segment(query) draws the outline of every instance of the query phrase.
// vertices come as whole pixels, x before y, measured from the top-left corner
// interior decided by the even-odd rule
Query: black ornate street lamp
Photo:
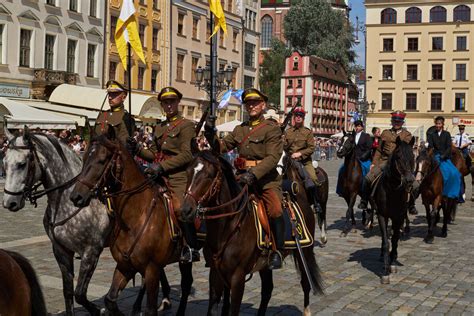
[[[216,79],[215,91],[217,96],[220,93],[229,89],[231,85],[233,79],[234,69],[232,66],[228,65],[226,68],[216,73]],[[195,74],[195,86],[200,90],[204,90],[211,97],[211,71],[209,67],[203,68],[200,66],[194,70]]]

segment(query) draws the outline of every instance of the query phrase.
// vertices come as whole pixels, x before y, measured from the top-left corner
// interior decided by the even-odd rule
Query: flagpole
[[[129,131],[128,131],[130,136],[133,137],[132,124],[132,116],[131,105],[132,91],[131,72],[131,46],[130,42],[127,42],[128,53],[126,54],[128,55],[127,68],[128,85],[129,93],[128,97],[129,105],[129,122],[128,127]]]
[[[217,83],[217,33],[213,36],[211,36],[210,45],[211,64],[210,79],[210,94],[211,98],[210,103],[210,118],[216,120],[216,111],[217,93],[216,89]],[[211,33],[214,29],[215,23],[213,14],[210,11],[210,25]],[[221,31],[223,30],[218,30]]]

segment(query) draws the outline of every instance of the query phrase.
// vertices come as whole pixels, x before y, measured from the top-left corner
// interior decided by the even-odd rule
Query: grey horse
[[[98,307],[87,299],[87,289],[101,253],[106,244],[113,224],[109,218],[105,205],[97,200],[92,200],[89,206],[79,209],[73,205],[69,198],[73,185],[64,185],[81,172],[82,162],[79,156],[56,138],[44,134],[30,133],[26,127],[23,136],[15,137],[5,128],[6,135],[10,143],[4,161],[7,172],[6,176],[3,206],[11,211],[15,212],[23,208],[25,204],[25,199],[37,183],[41,183],[46,190],[53,189],[47,193],[48,202],[43,221],[45,230],[52,243],[53,252],[62,274],[64,300],[65,298],[66,315],[74,315],[74,298],[93,315],[99,315],[100,311]],[[75,252],[81,259],[79,274],[75,291],[73,283],[74,273],[73,261]]]

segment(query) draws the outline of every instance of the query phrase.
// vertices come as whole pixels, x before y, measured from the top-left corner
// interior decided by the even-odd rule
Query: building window
[[[418,80],[417,75],[417,65],[407,65],[407,80]]]
[[[158,71],[154,69],[152,69],[151,84],[151,91],[156,92],[157,90],[157,81]]]
[[[464,51],[467,50],[467,37],[465,36],[457,36],[456,41],[456,50],[460,51]]]
[[[95,77],[95,61],[96,45],[90,44],[88,44],[87,64],[87,77]]]
[[[78,4],[77,0],[69,0],[69,10],[75,12],[79,11],[78,10]]]
[[[118,18],[115,16],[111,16],[110,25],[110,41],[111,43],[115,43],[115,34]]]
[[[54,66],[53,64],[54,62],[54,51],[55,41],[55,37],[56,36],[47,34],[45,38],[45,49],[44,64],[44,68],[47,69],[52,70]]]
[[[199,59],[199,57],[192,57],[191,74],[191,81],[193,84],[196,80],[196,76],[195,71],[198,67]]]
[[[184,62],[185,55],[179,54],[177,56],[177,62],[176,75],[176,79],[182,81],[184,80],[183,76],[183,72]]]
[[[0,64],[3,64],[3,43],[4,39],[3,41],[4,28],[5,28],[3,24],[0,24]]]
[[[20,34],[20,48],[19,65],[23,67],[30,67],[30,47],[32,31],[30,30],[21,29]]]
[[[412,8],[408,8],[405,12],[405,22],[408,23],[421,23],[422,21],[422,10],[416,7],[410,7]]]
[[[233,50],[236,51],[237,51],[237,46],[238,48],[237,44],[238,34],[240,34],[236,31],[234,31],[233,34]]]
[[[302,88],[302,79],[298,79],[297,82],[297,87],[295,88]]]
[[[153,28],[152,33],[152,49],[154,50],[158,50],[158,32],[159,32],[158,28]]]
[[[382,93],[382,110],[391,110],[392,108],[392,93]]]
[[[433,37],[432,40],[432,50],[435,51],[442,51],[443,49],[443,37]]]
[[[131,88],[129,84],[129,81],[128,72],[125,68],[124,73],[124,83],[126,87],[130,87]]]
[[[178,13],[178,27],[177,31],[178,35],[184,35],[184,14],[180,13]]]
[[[114,80],[116,79],[116,75],[117,63],[115,62],[110,62],[109,65],[109,80]]]
[[[144,85],[143,85],[145,74],[145,68],[143,67],[138,67],[138,84],[137,88],[140,90],[143,90]]]
[[[271,44],[271,40],[273,36],[273,20],[269,15],[266,15],[262,18],[261,23],[261,47],[264,48],[270,48]]]
[[[446,19],[447,14],[446,10],[444,7],[440,6],[434,6],[430,11],[430,23],[435,23],[446,22],[447,18]]]
[[[55,6],[55,0],[46,0],[46,4],[53,6]]]
[[[408,51],[418,51],[418,38],[408,38]]]
[[[432,67],[432,80],[443,80],[443,65],[441,64],[433,64]]]
[[[442,107],[442,94],[440,93],[431,93],[431,111],[441,111]]]
[[[220,30],[219,33],[219,41],[220,47],[225,48],[225,41],[224,34],[223,30]]]
[[[254,86],[254,78],[250,76],[246,76],[245,74],[244,79],[244,89],[251,88]]]
[[[158,9],[158,0],[153,0],[153,9],[156,10]]]
[[[466,110],[465,97],[465,93],[455,93],[455,111],[464,111]]]
[[[392,38],[384,38],[383,41],[383,51],[386,52],[393,52],[394,50],[394,39]]]
[[[245,63],[244,65],[248,67],[252,67],[252,69],[255,65],[255,45],[247,42],[245,42],[245,55],[244,59]]]
[[[139,4],[142,5],[146,5],[145,0],[139,0]]]
[[[211,26],[210,22],[207,22],[206,29],[206,42],[209,43],[209,40],[212,33],[211,32]]]
[[[90,0],[90,14],[88,14],[92,17],[97,17],[97,0]]]
[[[75,73],[75,59],[76,53],[77,41],[69,39],[67,45],[67,68],[66,68],[68,73]]]
[[[388,8],[381,11],[381,24],[396,24],[397,22],[397,13],[394,9],[390,8]]]
[[[456,80],[466,80],[466,64],[456,64]]]
[[[383,65],[382,68],[382,76],[383,80],[392,80],[393,78],[393,65]]]
[[[199,23],[199,17],[193,16],[193,21],[192,38],[194,39],[198,39],[198,35],[199,33],[198,29]]]
[[[287,88],[292,89],[293,87],[293,81],[294,80],[290,79],[289,78]]]
[[[465,22],[469,22],[471,18],[471,12],[469,7],[465,5],[459,5],[454,8],[454,16],[453,20],[456,22],[459,21]]]
[[[232,12],[233,10],[233,0],[229,0],[227,4],[227,10],[228,12]]]
[[[144,39],[146,26],[143,24],[139,24],[139,35],[140,41],[143,47],[146,47],[145,42],[145,37]]]
[[[406,96],[406,110],[416,110],[417,108],[417,94],[415,93],[407,93]]]

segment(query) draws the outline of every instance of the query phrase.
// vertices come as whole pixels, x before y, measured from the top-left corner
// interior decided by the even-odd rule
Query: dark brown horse
[[[472,173],[471,173],[474,169],[470,170],[469,169],[467,165],[466,161],[462,153],[458,148],[453,145],[452,148],[452,156],[451,158],[452,162],[461,174],[462,176],[462,185],[464,189],[466,188],[465,179],[467,175],[471,174],[471,178],[474,174]],[[458,204],[456,202],[453,208],[452,207],[451,215],[449,220],[450,222],[454,222],[456,214]],[[473,180],[474,182],[474,177]]]
[[[107,135],[102,135],[94,139],[85,154],[83,169],[80,177],[71,195],[71,200],[80,207],[88,204],[92,196],[97,194],[111,198],[116,220],[110,250],[117,264],[110,289],[105,298],[106,309],[113,314],[121,314],[118,309],[117,302],[118,295],[136,273],[140,273],[144,278],[147,296],[146,315],[156,315],[160,274],[164,266],[170,263],[177,262],[180,254],[180,245],[172,239],[161,185],[152,185],[152,180],[145,177],[127,151],[115,136],[114,130],[110,127]],[[192,264],[179,264],[182,277],[182,295],[177,314],[184,315],[193,280],[192,275]],[[108,188],[107,194],[104,193],[104,188]]]
[[[0,249],[0,315],[17,316],[27,316],[31,315],[38,316],[48,315],[42,291],[35,272],[30,263],[27,259],[18,253]]]
[[[217,311],[217,305],[225,289],[230,289],[230,306],[224,302],[222,314],[226,315],[230,309],[231,315],[239,315],[242,299],[244,292],[246,275],[258,271],[262,280],[261,291],[261,300],[257,315],[264,315],[266,311],[273,289],[272,271],[268,269],[268,252],[260,250],[257,246],[257,231],[255,225],[254,213],[250,208],[249,192],[247,187],[241,188],[236,181],[232,168],[228,162],[210,151],[199,152],[188,169],[188,188],[182,208],[182,218],[192,223],[197,215],[205,219],[207,230],[206,246],[208,250],[205,254],[211,268],[209,279],[210,293],[208,315],[215,315]],[[304,255],[315,292],[322,293],[321,279],[319,269],[315,259],[312,247],[303,248]],[[310,282],[306,275],[299,255],[294,253],[295,261],[302,277],[301,282],[304,293],[304,315],[309,315],[309,295],[311,288]],[[308,204],[301,206],[308,229],[314,234],[315,224],[314,214]]]

